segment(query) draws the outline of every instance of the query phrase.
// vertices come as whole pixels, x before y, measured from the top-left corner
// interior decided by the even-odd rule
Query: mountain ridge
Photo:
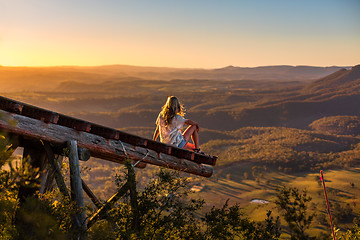
[[[242,126],[285,126],[307,129],[309,124],[313,121],[320,118],[335,115],[360,115],[360,109],[355,103],[360,101],[360,65],[357,65],[348,70],[342,69],[325,77],[304,86],[301,90],[297,90],[293,92],[292,96],[280,98],[276,100],[258,104],[252,107],[243,109],[239,112],[237,117],[244,120],[241,123]]]
[[[304,88],[305,91],[315,92],[321,90],[326,89],[328,90],[340,87],[342,85],[346,86],[346,85],[355,83],[356,85],[360,84],[360,65],[357,65],[348,70],[346,69],[341,69],[329,75],[318,80],[313,82]]]
[[[146,67],[122,65],[107,65],[103,66],[86,67],[74,66],[42,67],[8,67],[2,66],[0,69],[0,83],[3,91],[52,91],[55,86],[64,81],[77,81],[85,83],[95,83],[104,82],[113,79],[120,82],[122,78],[131,77],[147,80],[243,80],[261,80],[284,81],[308,81],[318,79],[326,76],[344,67],[340,67],[285,66],[270,66],[247,68],[230,66],[219,69],[204,69],[153,67]]]

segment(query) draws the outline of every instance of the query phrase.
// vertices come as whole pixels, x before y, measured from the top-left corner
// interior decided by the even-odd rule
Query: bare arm
[[[188,125],[196,126],[196,130],[199,131],[199,127],[198,123],[195,122],[189,119],[186,119],[185,124]]]
[[[158,139],[159,133],[159,127],[158,124],[154,132],[153,136],[153,140],[156,141],[157,137]]]

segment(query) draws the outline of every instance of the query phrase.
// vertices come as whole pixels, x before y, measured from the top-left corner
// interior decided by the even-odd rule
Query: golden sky
[[[183,67],[198,68],[215,68],[230,65],[247,67],[274,65],[352,66],[360,63],[360,0],[304,0],[300,1],[278,0],[231,0],[225,1],[215,0],[181,1],[155,0],[151,1],[143,0],[128,1],[122,0],[87,1],[83,0],[72,1],[68,0],[20,0],[4,1],[0,0],[0,65],[9,66],[22,66],[97,65],[120,64],[147,66]]]

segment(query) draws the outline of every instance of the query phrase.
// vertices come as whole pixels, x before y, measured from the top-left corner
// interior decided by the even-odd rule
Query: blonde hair
[[[172,124],[171,123],[172,119],[178,114],[182,116],[184,116],[184,108],[177,98],[175,96],[171,96],[169,97],[168,97],[166,102],[162,109],[161,113],[160,113],[164,120],[166,125]]]

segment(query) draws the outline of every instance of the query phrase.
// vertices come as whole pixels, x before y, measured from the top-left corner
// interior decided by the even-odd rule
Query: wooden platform
[[[0,122],[0,130],[16,135],[32,139],[45,140],[59,147],[71,139],[78,141],[78,146],[89,150],[92,156],[115,162],[123,162],[126,158],[130,158],[136,161],[141,160],[139,167],[144,167],[146,163],[162,166],[190,173],[207,177],[212,176],[212,167],[207,165],[215,165],[218,157],[199,154],[172,146],[110,128],[86,121],[64,115],[6,98],[0,96],[0,110],[2,115],[8,115],[8,120],[2,119]],[[17,121],[16,125],[11,124],[12,121]]]

